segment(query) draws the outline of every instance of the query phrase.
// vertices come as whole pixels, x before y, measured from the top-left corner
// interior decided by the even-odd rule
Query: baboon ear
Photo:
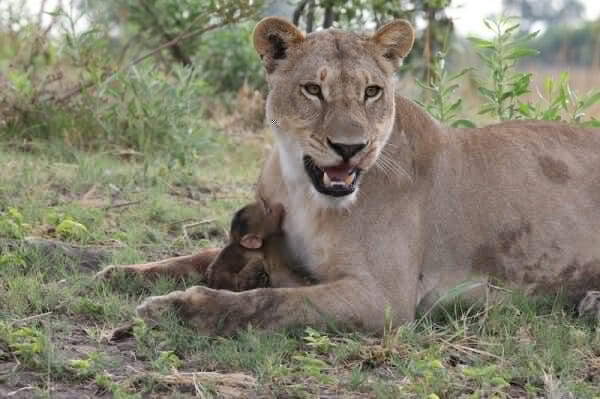
[[[263,243],[262,237],[259,236],[254,234],[247,234],[242,237],[240,243],[244,248],[249,249],[259,249],[262,247]]]
[[[255,49],[263,61],[267,73],[273,72],[277,65],[277,61],[286,58],[288,49],[301,43],[304,39],[304,34],[291,23],[285,19],[277,17],[267,17],[260,21],[255,27],[253,37],[254,45]]]
[[[383,26],[373,35],[372,40],[385,50],[384,51],[383,56],[391,60],[396,64],[400,64],[401,60],[409,54],[413,46],[415,38],[414,30],[411,24],[405,20],[395,20]]]

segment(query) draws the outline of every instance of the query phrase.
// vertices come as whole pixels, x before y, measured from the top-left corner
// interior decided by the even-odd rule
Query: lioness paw
[[[162,315],[167,311],[173,309],[175,304],[179,301],[183,291],[175,291],[166,295],[149,297],[136,308],[137,315],[142,319],[148,322],[157,322]]]
[[[600,321],[600,291],[588,291],[585,296],[580,302],[578,306],[578,312],[580,316],[588,316]]]
[[[184,321],[202,335],[210,336],[217,335],[230,335],[247,322],[247,318],[249,303],[239,300],[235,293],[221,290],[216,290],[199,286],[195,286],[183,291],[176,291],[163,296],[149,297],[136,309],[138,316],[147,322],[156,323],[163,317],[166,311],[173,310]]]

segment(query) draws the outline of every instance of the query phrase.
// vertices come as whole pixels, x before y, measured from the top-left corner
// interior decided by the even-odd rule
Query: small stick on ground
[[[105,210],[108,210],[112,209],[125,207],[138,204],[144,201],[143,199],[141,200],[131,201],[122,203],[118,203],[106,206],[101,209]]]
[[[46,317],[54,313],[50,311],[51,312],[48,312],[31,316],[21,319],[12,321],[12,322],[8,324],[12,327],[12,326],[16,326],[20,325]]]
[[[196,227],[202,225],[211,223],[215,221],[217,219],[206,219],[201,221],[193,223],[185,224],[182,227],[184,237],[188,243],[192,244],[192,242],[190,238],[189,239],[188,229],[194,227]]]
[[[5,396],[8,397],[12,397],[17,395],[25,391],[30,391],[34,389],[34,387],[32,386],[27,386],[18,389],[14,391],[10,392]]]

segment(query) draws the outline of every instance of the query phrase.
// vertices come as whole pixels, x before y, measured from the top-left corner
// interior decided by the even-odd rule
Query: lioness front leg
[[[209,248],[192,255],[188,255],[170,258],[159,261],[141,264],[119,265],[111,265],[107,266],[101,271],[96,274],[96,279],[103,279],[110,278],[116,272],[121,271],[130,274],[140,275],[144,277],[156,277],[160,275],[167,275],[173,277],[181,277],[196,274],[204,277],[207,268],[220,251],[220,248]]]
[[[157,321],[165,310],[174,309],[186,320],[201,333],[205,335],[229,335],[249,324],[262,329],[271,330],[296,325],[322,327],[332,324],[337,326],[352,327],[364,330],[381,332],[384,325],[385,300],[375,287],[354,279],[347,278],[329,283],[304,287],[286,288],[263,288],[241,292],[233,292],[197,286],[183,291],[176,291],[164,296],[150,297],[137,308],[138,316],[150,321]],[[396,323],[411,320],[414,316],[414,308],[408,308],[395,313],[400,316]]]

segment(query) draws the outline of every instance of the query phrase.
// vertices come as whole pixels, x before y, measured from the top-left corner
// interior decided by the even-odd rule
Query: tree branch
[[[190,38],[201,35],[209,31],[220,28],[229,24],[235,23],[248,16],[245,14],[240,14],[240,15],[229,20],[222,21],[218,23],[211,24],[205,27],[190,31],[184,31],[172,40],[166,42],[154,49],[136,58],[118,70],[109,74],[102,79],[103,82],[111,78],[117,74],[149,58],[163,50],[168,48]],[[95,86],[100,82],[88,81],[69,91],[61,97],[55,99],[56,104],[61,104],[66,102],[73,97],[82,93],[86,90]]]
[[[152,19],[156,27],[156,28],[167,42],[174,40],[173,35],[167,32],[161,24],[159,19],[152,8],[148,5],[146,1],[141,0],[142,6],[146,12]],[[184,50],[179,44],[179,42],[175,42],[169,49],[173,57],[179,62],[185,66],[190,66],[192,62],[191,58],[186,54]]]

